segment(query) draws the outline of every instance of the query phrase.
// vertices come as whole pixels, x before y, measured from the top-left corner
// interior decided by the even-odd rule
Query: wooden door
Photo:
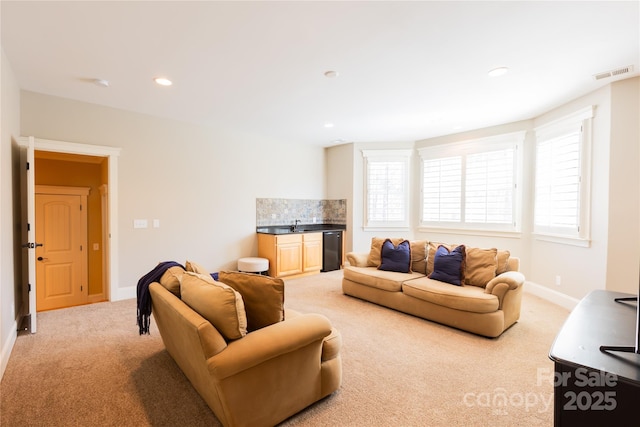
[[[36,248],[36,305],[38,311],[48,310],[85,304],[88,296],[86,243],[87,239],[87,222],[86,197],[89,189],[66,189],[57,187],[53,194],[39,193],[40,189],[36,189],[36,241],[43,244]],[[80,193],[81,194],[60,194],[64,191]]]

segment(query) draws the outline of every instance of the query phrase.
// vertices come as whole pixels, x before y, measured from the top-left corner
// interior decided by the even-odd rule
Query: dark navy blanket
[[[149,291],[149,285],[154,282],[158,282],[166,270],[174,266],[178,266],[184,268],[181,264],[173,261],[164,261],[166,262],[161,262],[148,273],[139,279],[137,286],[137,323],[140,335],[145,334],[149,334],[150,317],[152,309],[151,299]]]

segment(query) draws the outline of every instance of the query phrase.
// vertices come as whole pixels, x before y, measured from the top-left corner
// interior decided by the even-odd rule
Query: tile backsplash
[[[346,224],[346,199],[334,200],[312,200],[290,199],[278,199],[256,198],[256,226],[292,225],[296,220],[300,220],[300,224],[313,224],[315,219],[315,223],[322,224]]]

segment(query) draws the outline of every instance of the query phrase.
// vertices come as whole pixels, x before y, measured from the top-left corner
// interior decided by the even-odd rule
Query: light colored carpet
[[[497,339],[487,339],[417,318],[344,295],[341,291],[341,270],[298,279],[286,280],[285,306],[301,311],[325,314],[342,333],[343,383],[339,391],[284,422],[283,426],[303,425],[378,426],[549,426],[553,424],[553,389],[549,377],[554,367],[547,355],[554,338],[568,314],[566,310],[525,292],[521,320]],[[0,387],[0,425],[5,426],[176,426],[215,426],[220,424],[164,349],[157,329],[152,322],[151,336],[139,336],[135,320],[135,299],[110,303],[101,303],[38,314],[38,334],[19,336]]]

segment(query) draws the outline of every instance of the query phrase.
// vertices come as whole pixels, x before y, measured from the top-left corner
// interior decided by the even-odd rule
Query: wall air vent
[[[601,80],[601,79],[613,77],[632,72],[633,70],[633,64],[628,66],[617,69],[604,72],[596,74],[593,76],[595,80]]]

